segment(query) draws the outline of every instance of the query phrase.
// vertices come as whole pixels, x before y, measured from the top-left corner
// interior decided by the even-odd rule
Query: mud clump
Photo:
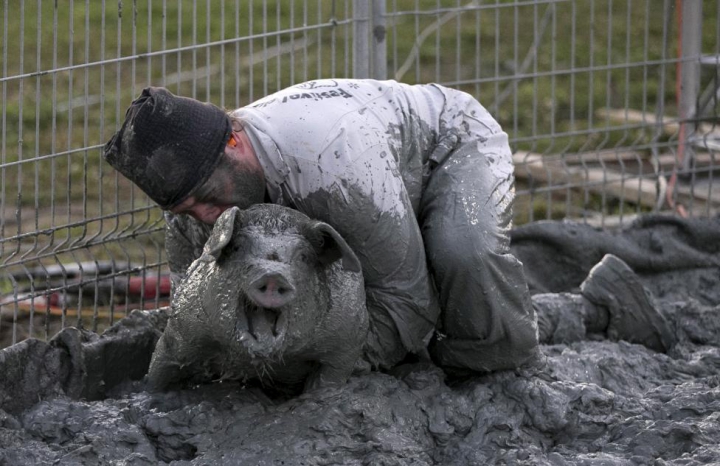
[[[70,328],[48,343],[30,340],[0,351],[0,464],[147,464],[350,465],[513,464],[536,465],[687,465],[720,464],[720,304],[709,289],[701,296],[688,297],[698,284],[719,289],[720,275],[717,265],[707,264],[643,272],[643,281],[654,293],[675,334],[675,343],[665,355],[626,341],[588,340],[541,347],[547,361],[543,367],[530,370],[505,371],[465,378],[449,378],[436,367],[419,363],[399,366],[389,373],[375,372],[350,378],[344,386],[322,388],[294,397],[271,396],[273,388],[230,382],[205,384],[182,390],[153,393],[146,391],[144,374],[150,361],[136,356],[152,349],[166,321],[166,310],[136,312],[99,338]],[[116,376],[120,370],[128,376],[124,381]]]
[[[651,464],[709,464],[720,461],[720,348],[714,344],[696,344],[686,339],[668,355],[653,352],[642,346],[623,342],[585,341],[567,345],[543,346],[548,365],[540,372],[500,372],[462,380],[448,380],[438,368],[420,365],[399,366],[391,374],[375,373],[351,378],[344,387],[317,390],[291,399],[271,399],[262,388],[229,383],[204,385],[186,390],[152,394],[143,390],[141,380],[126,385],[109,399],[82,402],[62,395],[39,403],[15,415],[3,412],[0,418],[0,464],[108,464],[122,461],[126,464],[417,464]],[[720,310],[692,303],[693,312],[716,315]]]

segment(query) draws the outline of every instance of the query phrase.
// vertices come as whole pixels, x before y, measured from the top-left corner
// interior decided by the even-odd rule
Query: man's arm
[[[296,185],[288,187],[288,193],[297,208],[310,216],[331,224],[346,240],[361,261],[366,285],[367,302],[370,319],[370,334],[366,355],[375,366],[391,366],[404,357],[405,351],[423,352],[426,338],[434,328],[439,312],[437,300],[427,267],[423,239],[406,190],[392,158],[378,155],[387,148],[379,145],[353,157],[344,158],[343,153],[333,147],[322,155],[320,161],[285,157],[290,163],[299,165],[290,173],[301,173]],[[319,187],[311,185],[313,180],[322,180],[324,186]],[[351,141],[346,147],[359,147]]]
[[[211,228],[185,215],[176,215],[170,212],[165,212],[166,227],[165,234],[165,247],[171,275],[172,291],[173,296],[177,287],[184,277],[188,268],[202,253],[202,249],[209,236]]]

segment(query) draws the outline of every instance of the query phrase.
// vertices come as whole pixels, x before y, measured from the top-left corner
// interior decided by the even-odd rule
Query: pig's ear
[[[216,260],[219,258],[222,251],[230,242],[233,236],[233,232],[236,225],[236,221],[240,220],[241,214],[241,210],[237,207],[232,207],[221,214],[214,224],[213,230],[204,247],[203,254],[207,259],[212,258]]]
[[[361,266],[357,257],[353,251],[337,231],[327,224],[322,222],[314,222],[309,228],[306,234],[317,253],[320,262],[324,265],[329,265],[342,258],[342,267],[346,270],[352,272],[361,272]]]

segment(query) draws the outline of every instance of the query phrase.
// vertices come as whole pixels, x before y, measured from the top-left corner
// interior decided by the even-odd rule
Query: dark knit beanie
[[[168,210],[183,202],[194,189],[206,181],[214,169],[232,133],[232,124],[225,112],[216,106],[188,98],[176,96],[164,88],[149,87],[128,107],[123,125],[104,147],[104,157],[107,162],[138,186],[163,209]]]

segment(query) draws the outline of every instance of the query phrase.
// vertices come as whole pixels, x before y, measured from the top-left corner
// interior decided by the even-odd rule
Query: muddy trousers
[[[601,307],[593,304],[580,294],[562,293],[550,293],[546,294],[539,294],[532,297],[532,301],[538,318],[539,336],[539,342],[546,344],[565,344],[586,339],[587,335],[595,333],[599,334],[604,333],[608,325],[609,316]]]
[[[489,371],[518,367],[538,357],[538,339],[536,317],[531,302],[522,265],[509,251],[509,230],[511,226],[514,191],[513,165],[506,134],[501,132],[492,135],[486,140],[461,145],[439,165],[433,168],[421,200],[419,219],[429,265],[438,293],[441,311],[435,334],[429,345],[430,353],[435,363],[446,369]]]
[[[540,341],[544,343],[568,343],[583,339],[589,334],[599,334],[612,340],[623,340],[644,345],[654,351],[665,352],[672,348],[677,340],[675,326],[668,319],[665,313],[629,266],[619,258],[611,254],[606,254],[600,262],[593,267],[581,285],[579,294],[560,293],[554,294],[542,294],[533,296],[532,302],[538,316]]]

